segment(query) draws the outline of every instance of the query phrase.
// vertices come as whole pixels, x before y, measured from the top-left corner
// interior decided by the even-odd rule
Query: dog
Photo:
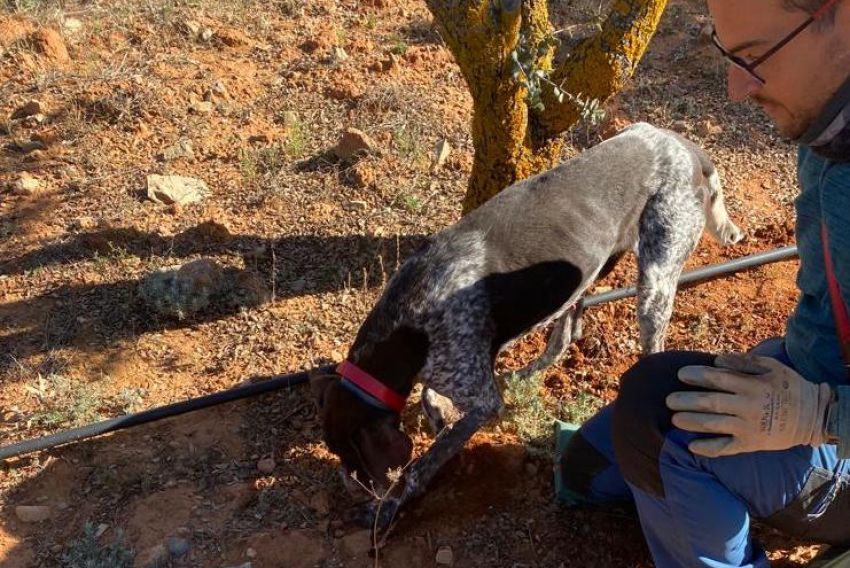
[[[335,372],[315,374],[311,379],[326,445],[341,459],[343,477],[350,489],[354,479],[376,493],[391,492],[367,506],[360,520],[368,526],[387,526],[401,505],[422,494],[432,477],[484,424],[499,415],[504,405],[494,375],[494,362],[499,352],[526,332],[554,322],[544,354],[520,373],[527,375],[557,362],[573,339],[581,335],[581,299],[591,284],[611,271],[625,252],[635,250],[638,264],[638,313],[642,354],[662,351],[679,276],[705,228],[723,245],[736,244],[744,234],[729,218],[718,175],[708,156],[693,143],[675,133],[640,122],[553,169],[511,185],[482,206],[434,236],[402,264],[359,329],[346,359]],[[423,383],[422,408],[436,436],[428,451],[411,463],[412,440],[400,428],[400,412],[417,379]]]

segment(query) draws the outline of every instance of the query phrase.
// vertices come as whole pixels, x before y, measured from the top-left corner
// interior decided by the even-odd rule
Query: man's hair
[[[813,14],[822,7],[826,0],[781,0],[783,7],[787,10],[795,11],[800,10],[808,13]],[[831,26],[835,20],[835,14],[837,9],[838,3],[836,3],[823,15],[815,25],[817,30],[823,30]]]

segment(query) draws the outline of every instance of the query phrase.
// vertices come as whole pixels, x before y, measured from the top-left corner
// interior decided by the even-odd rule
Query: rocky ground
[[[399,263],[423,237],[457,220],[473,157],[469,129],[471,103],[461,76],[422,2],[249,0],[117,2],[17,0],[0,6],[0,437],[6,443],[235,386],[244,380],[302,369],[342,357],[358,325]],[[580,420],[616,395],[619,374],[638,358],[637,333],[632,300],[595,307],[586,314],[585,333],[563,364],[546,372],[539,385],[508,385],[512,409],[505,421],[478,435],[438,479],[425,499],[407,511],[376,556],[369,534],[343,522],[351,503],[321,442],[311,400],[302,388],[203,411],[0,465],[0,563],[4,566],[435,566],[652,566],[634,515],[618,511],[566,511],[552,504],[548,427],[553,417]],[[680,131],[710,151],[722,175],[732,215],[748,233],[745,243],[725,251],[705,239],[689,265],[704,265],[792,242],[793,148],[777,139],[760,113],[725,101],[723,64],[706,42],[704,6],[695,0],[675,0],[630,88],[611,105],[603,127],[579,126],[570,137],[572,152],[600,140],[601,133],[639,119]],[[667,346],[703,350],[740,350],[779,332],[795,300],[794,262],[784,262],[681,291]],[[817,549],[759,531],[778,566],[798,566]],[[543,347],[539,333],[519,343],[498,361],[500,372],[520,367]],[[551,10],[559,27],[596,18],[596,2],[574,2]],[[635,272],[630,259],[595,290],[631,284]],[[412,408],[405,421],[421,449],[431,439]]]

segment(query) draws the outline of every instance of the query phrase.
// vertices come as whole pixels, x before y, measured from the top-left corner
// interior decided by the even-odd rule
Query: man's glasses
[[[821,17],[839,1],[837,0],[827,0],[820,8],[809,16],[804,22],[763,54],[757,58],[749,61],[731,53],[721,44],[717,35],[716,31],[712,31],[712,41],[725,59],[730,63],[745,71],[750,76],[762,85],[766,83],[765,79],[756,72],[756,68],[762,64],[779,51]]]

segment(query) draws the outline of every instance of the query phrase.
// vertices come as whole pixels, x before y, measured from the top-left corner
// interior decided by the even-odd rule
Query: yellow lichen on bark
[[[463,205],[463,214],[472,210],[514,182],[551,167],[559,157],[562,144],[559,135],[573,126],[580,118],[580,111],[570,102],[559,103],[551,91],[544,89],[545,110],[541,113],[530,112],[526,100],[526,90],[511,74],[511,52],[516,48],[521,33],[529,45],[535,45],[551,32],[546,0],[426,0],[444,39],[458,62],[473,99],[472,133],[475,152],[471,177]],[[621,89],[634,70],[653,35],[667,0],[616,0],[598,35],[580,44],[563,66],[552,73],[552,81],[563,85],[565,91],[591,99],[606,100]],[[546,53],[536,63],[536,69],[550,70],[553,53]]]

